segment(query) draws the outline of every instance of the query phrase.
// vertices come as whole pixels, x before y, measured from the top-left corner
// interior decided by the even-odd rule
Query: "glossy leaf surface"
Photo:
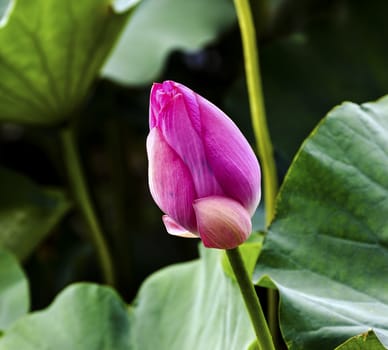
[[[388,336],[388,216],[388,96],[376,102],[360,105],[345,103],[332,110],[307,140],[297,155],[287,175],[278,198],[276,215],[264,244],[255,273],[255,279],[261,285],[278,287],[281,296],[280,311],[281,328],[290,349],[331,349],[352,336],[365,332],[371,328],[383,335]]]

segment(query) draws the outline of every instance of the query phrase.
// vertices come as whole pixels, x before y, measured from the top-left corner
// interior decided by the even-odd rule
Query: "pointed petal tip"
[[[186,229],[177,223],[177,222],[167,215],[164,215],[162,218],[164,224],[168,233],[172,235],[177,236],[188,238],[199,238],[199,236],[190,232]]]

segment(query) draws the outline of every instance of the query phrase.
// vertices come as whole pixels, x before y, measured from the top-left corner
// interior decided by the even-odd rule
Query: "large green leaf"
[[[173,50],[196,50],[213,40],[224,30],[236,21],[233,2],[228,0],[214,0],[210,1],[204,0],[143,0],[128,23],[118,43],[103,69],[102,75],[123,84],[146,84],[157,78],[161,71],[168,54]]]
[[[23,259],[28,256],[39,243],[59,221],[67,211],[70,205],[63,192],[55,189],[42,189],[30,180],[10,170],[0,167],[0,245],[13,252],[19,259]]]
[[[181,264],[163,269],[152,276],[144,283],[133,306],[131,324],[131,349],[138,350],[159,349],[157,350],[207,349],[218,350],[233,349],[240,350],[247,349],[255,338],[239,289],[235,282],[224,273],[221,262],[222,251],[202,249],[201,250],[202,259],[193,262]]]
[[[262,253],[255,271],[255,280],[265,286],[275,285],[281,294],[280,313],[281,328],[290,349],[331,349],[350,337],[366,331],[371,328],[384,335],[388,335],[388,132],[388,96],[376,102],[359,105],[347,102],[331,111],[304,144],[295,159],[287,175],[278,198],[276,216],[265,239]]]
[[[126,306],[115,292],[110,288],[85,283],[70,286],[62,292],[48,309],[30,314],[20,319],[11,326],[0,340],[0,350],[35,350],[39,349],[52,350],[92,350],[96,349],[107,350],[129,350],[129,319]]]
[[[6,26],[0,28],[0,121],[7,120],[19,122],[47,124],[59,122],[68,117],[77,109],[87,94],[89,89],[127,18],[126,14],[115,14],[111,6],[111,0],[69,0],[65,1],[49,0],[17,0]]]
[[[382,345],[379,339],[373,331],[369,331],[362,334],[353,337],[335,349],[336,350],[383,350],[388,349]]]
[[[17,261],[13,256],[2,249],[0,249],[0,328],[2,331],[20,317],[28,312],[29,306],[29,295],[28,284],[23,272]]]

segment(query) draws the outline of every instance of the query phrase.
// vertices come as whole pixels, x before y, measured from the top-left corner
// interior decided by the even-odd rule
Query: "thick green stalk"
[[[252,123],[258,152],[263,173],[264,194],[266,217],[266,224],[268,226],[274,215],[275,201],[278,187],[275,163],[272,145],[268,129],[265,112],[260,71],[259,66],[259,59],[255,29],[249,3],[249,0],[234,0],[236,10],[241,33],[245,64],[246,77],[251,114]]]
[[[107,284],[112,285],[115,283],[114,272],[112,260],[110,253],[94,208],[92,202],[83,171],[73,130],[70,126],[61,130],[60,135],[63,149],[65,165],[67,170],[70,184],[72,188],[73,194],[78,206],[79,206],[90,231],[92,241],[95,247],[102,270],[104,279]]]
[[[259,300],[244,263],[238,247],[226,251],[228,258],[238,283],[247,309],[255,332],[258,344],[260,350],[275,350],[271,335],[262,310]]]
[[[275,207],[275,201],[278,189],[277,176],[272,144],[269,133],[266,119],[262,86],[259,64],[259,58],[256,34],[250,6],[249,0],[234,0],[236,10],[241,33],[244,56],[244,60],[252,123],[255,137],[257,150],[260,158],[263,175],[266,226],[269,225],[274,215]],[[268,290],[268,315],[269,325],[272,334],[275,338],[278,333],[277,302],[277,293],[273,290]]]

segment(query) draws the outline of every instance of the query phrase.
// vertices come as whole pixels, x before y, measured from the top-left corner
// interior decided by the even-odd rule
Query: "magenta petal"
[[[172,235],[188,238],[198,238],[199,236],[188,231],[188,230],[181,226],[175,221],[170,217],[168,215],[164,215],[162,218],[164,224],[168,233]]]
[[[229,198],[217,196],[203,198],[196,200],[193,204],[196,216],[199,235],[205,246],[210,248],[231,249],[236,247],[244,242],[250,235],[252,227],[249,212],[238,202]]]
[[[198,103],[200,107],[202,122],[202,137],[208,162],[217,180],[226,196],[233,198],[240,202],[249,212],[252,216],[256,209],[260,200],[261,190],[260,184],[261,176],[260,169],[258,161],[251,147],[241,132],[229,117],[219,109],[208,101],[198,95]]]
[[[183,162],[175,151],[170,147],[161,134],[158,128],[153,128],[150,132],[147,138],[147,151],[149,162],[149,166],[148,170],[150,191],[153,198],[162,211],[182,226],[191,231],[195,231],[196,227],[196,223],[195,216],[192,204],[196,196],[193,180],[187,167]]]
[[[151,92],[150,105],[150,126],[157,126],[161,132],[166,141],[182,159],[189,169],[195,186],[196,192],[199,197],[203,197],[211,195],[222,195],[223,193],[207,161],[203,143],[200,132],[200,118],[199,109],[195,93],[182,85],[171,81],[166,81],[162,84],[154,84]]]
[[[150,97],[149,110],[149,125],[150,129],[154,128],[157,124],[158,115],[161,105],[160,107],[158,92],[163,84],[158,83],[154,83],[151,89]]]

